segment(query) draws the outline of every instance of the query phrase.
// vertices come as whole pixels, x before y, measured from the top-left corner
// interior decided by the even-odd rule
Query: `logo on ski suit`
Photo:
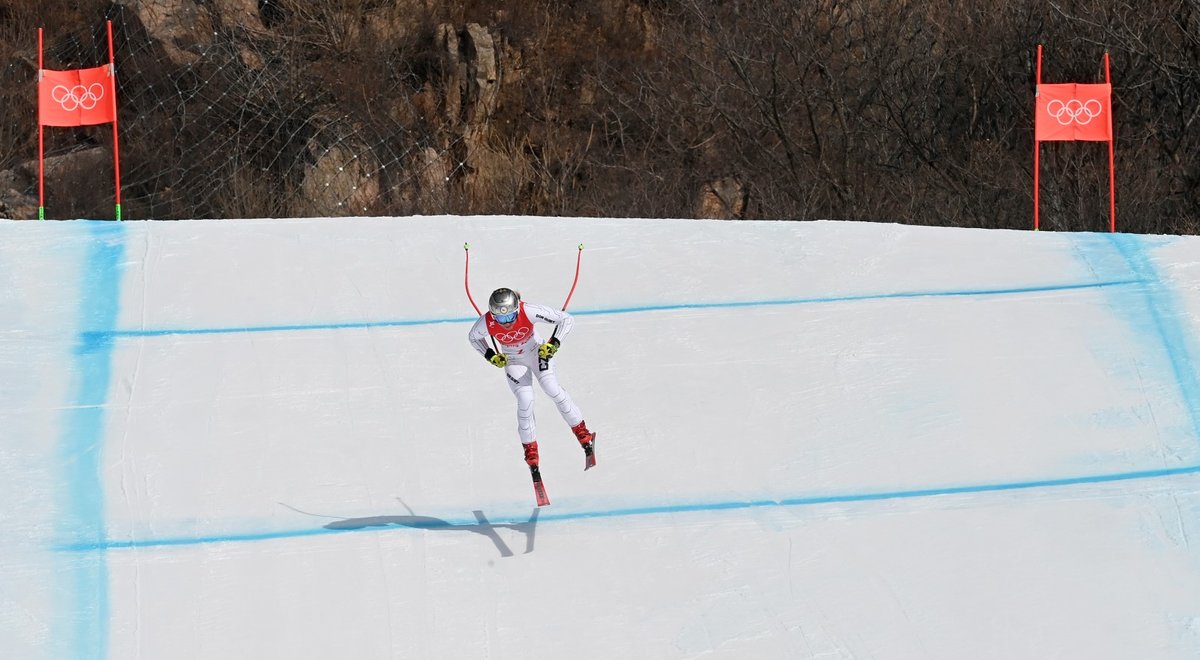
[[[534,335],[534,325],[525,312],[525,304],[521,302],[516,320],[511,327],[505,327],[495,321],[489,311],[486,316],[487,332],[501,344],[507,347],[516,347],[528,341]]]

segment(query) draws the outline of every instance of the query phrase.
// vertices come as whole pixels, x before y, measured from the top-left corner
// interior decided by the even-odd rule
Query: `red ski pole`
[[[478,306],[475,304],[469,288],[469,243],[464,243],[465,266],[464,271],[464,287],[469,300],[477,315],[481,315]]]
[[[562,308],[563,312],[566,309],[574,292],[578,282],[580,274],[581,258],[584,246],[581,243],[578,247],[577,257],[577,261],[574,279],[572,286]]]
[[[469,243],[464,243],[465,266],[464,269],[464,287],[469,300],[477,315],[482,315],[477,305],[475,304],[469,288]],[[493,349],[496,353],[500,352],[495,342],[495,338],[491,338]]]
[[[577,261],[574,279],[572,286],[562,307],[562,310],[565,311],[576,288],[579,279],[580,273],[582,251],[584,247],[583,244],[579,244],[577,254]],[[558,327],[557,324],[552,334],[551,340],[555,339]]]

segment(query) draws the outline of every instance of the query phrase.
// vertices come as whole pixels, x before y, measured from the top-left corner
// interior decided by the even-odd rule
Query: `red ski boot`
[[[585,471],[596,465],[596,458],[594,450],[594,443],[596,434],[588,430],[586,426],[586,422],[582,421],[579,424],[571,429],[585,452]]]
[[[539,462],[538,447],[537,442],[534,441],[523,445],[525,462],[532,468],[537,467]]]
[[[529,467],[532,477],[536,500],[539,507],[549,505],[550,501],[546,492],[542,479],[538,465],[539,459],[537,442],[533,441],[523,445],[525,460]]]

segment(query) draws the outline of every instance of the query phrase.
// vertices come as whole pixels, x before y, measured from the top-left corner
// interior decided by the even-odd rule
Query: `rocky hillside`
[[[1027,228],[1032,216],[1032,118],[1035,46],[1046,44],[1045,81],[1100,82],[1104,50],[1111,53],[1117,134],[1118,228],[1124,231],[1195,233],[1200,205],[1200,8],[1186,0],[1169,0],[1121,10],[1078,1],[998,8],[994,2],[842,0],[682,0],[507,0],[502,2],[410,0],[11,0],[0,7],[4,69],[0,89],[7,120],[0,128],[0,216],[37,217],[36,119],[37,27],[45,28],[45,68],[94,67],[107,61],[105,21],[112,20],[118,73],[123,205],[125,218],[497,213],[583,216],[881,220],[968,226]],[[48,217],[114,217],[111,127],[46,130]],[[1042,146],[1042,227],[1099,230],[1107,227],[1107,152],[1100,144],[1056,143]]]

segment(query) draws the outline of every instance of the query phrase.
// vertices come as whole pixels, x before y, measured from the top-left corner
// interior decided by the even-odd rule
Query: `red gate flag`
[[[1036,94],[1035,138],[1039,141],[1108,141],[1112,139],[1111,102],[1111,85],[1106,83],[1098,84],[1085,84],[1066,83],[1062,84],[1038,84]]]
[[[44,126],[71,127],[112,123],[115,194],[115,220],[122,220],[118,127],[116,101],[115,64],[112,24],[109,20],[106,26],[109,57],[109,64],[99,67],[60,71],[44,69],[43,29],[38,27],[38,157],[39,219],[45,220],[44,159]]]
[[[115,110],[113,80],[110,65],[100,67],[62,71],[43,70],[39,84],[39,121],[42,126],[69,127],[110,123],[114,121]]]
[[[1111,99],[1111,78],[1109,54],[1104,53],[1104,83],[1080,84],[1076,83],[1042,84],[1042,45],[1037,46],[1037,67],[1035,93],[1035,123],[1033,177],[1034,231],[1040,230],[1039,194],[1040,146],[1042,141],[1100,141],[1108,143],[1110,232],[1115,232],[1115,173],[1114,138]]]

